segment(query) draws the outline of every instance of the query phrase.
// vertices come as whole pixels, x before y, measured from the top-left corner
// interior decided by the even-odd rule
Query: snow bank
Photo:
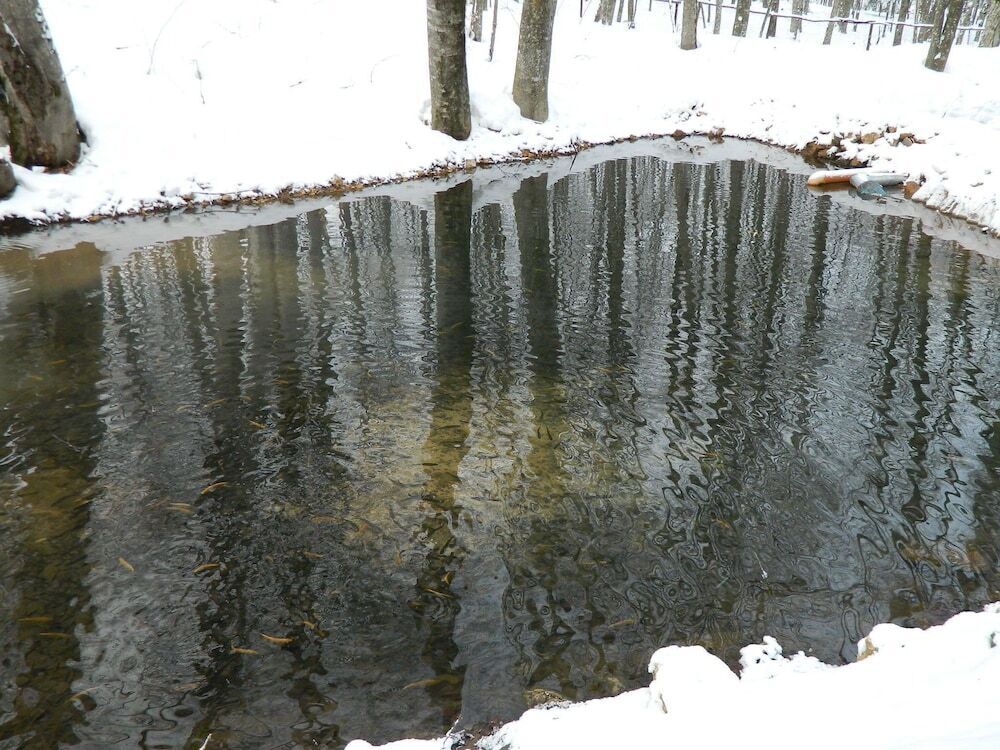
[[[0,217],[21,217],[40,222],[212,201],[222,194],[242,196],[413,176],[443,165],[518,157],[522,152],[561,151],[636,135],[713,131],[799,149],[813,141],[828,143],[841,135],[878,135],[872,144],[846,142],[838,154],[927,179],[916,198],[1000,233],[1000,88],[1000,51],[956,46],[947,74],[932,73],[922,68],[923,46],[863,48],[864,35],[835,35],[835,46],[821,47],[815,38],[826,26],[810,25],[803,41],[756,39],[756,15],[749,39],[715,36],[700,28],[702,49],[680,52],[665,3],[641,4],[636,29],[592,23],[592,7],[581,21],[576,3],[559,4],[551,78],[551,121],[541,125],[522,119],[510,99],[519,5],[511,0],[501,5],[495,59],[489,63],[487,42],[468,45],[475,132],[462,144],[427,128],[428,94],[424,4],[407,0],[319,2],[315,0],[144,0],[42,0],[90,146],[71,174],[44,174],[17,169],[20,188],[0,206]],[[893,145],[904,132],[925,143]]]
[[[989,605],[984,612],[958,614],[943,625],[923,630],[880,624],[859,644],[859,661],[835,668],[801,653],[786,658],[774,638],[743,649],[739,679],[723,663],[700,647],[667,647],[654,653],[649,667],[654,677],[650,687],[603,700],[531,710],[478,744],[484,750],[549,750],[566,747],[575,750],[706,748],[820,749],[825,748],[953,748],[993,750],[1000,746],[1000,604]],[[450,739],[405,740],[382,746],[394,750],[439,750],[452,747]],[[373,746],[357,740],[347,750],[366,750]]]

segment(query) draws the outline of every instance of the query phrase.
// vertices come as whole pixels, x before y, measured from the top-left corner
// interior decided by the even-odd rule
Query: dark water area
[[[808,192],[803,178],[751,161],[701,165],[638,157],[611,161],[566,177],[526,177],[505,195],[486,199],[467,182],[412,204],[384,196],[351,200],[269,226],[144,247],[122,258],[89,244],[46,254],[10,248],[0,260],[0,748],[197,748],[211,732],[210,748],[337,748],[355,737],[384,741],[512,718],[548,691],[579,701],[646,685],[649,654],[663,644],[701,644],[735,666],[741,647],[766,635],[835,663],[854,659],[856,642],[878,621],[925,627],[1000,596],[1000,262],[926,235],[916,219],[874,215]]]

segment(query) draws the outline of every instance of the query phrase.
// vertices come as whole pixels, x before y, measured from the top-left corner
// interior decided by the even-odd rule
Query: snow
[[[827,24],[808,24],[798,40],[791,39],[786,19],[779,20],[779,40],[758,39],[761,16],[752,15],[748,39],[730,37],[731,11],[726,12],[720,37],[700,27],[700,50],[680,52],[668,3],[639,4],[636,28],[594,24],[592,1],[581,21],[577,3],[561,2],[557,16],[550,88],[550,121],[542,125],[521,118],[510,98],[520,5],[501,0],[495,59],[488,62],[488,39],[468,46],[474,134],[459,143],[427,127],[428,93],[424,4],[410,0],[214,0],[210,4],[179,0],[41,0],[89,143],[77,167],[67,174],[46,174],[15,168],[20,187],[0,208],[0,218],[20,217],[37,222],[108,215],[215,200],[222,195],[246,196],[342,184],[368,184],[422,174],[442,165],[522,158],[522,151],[555,153],[639,135],[713,131],[797,149],[812,141],[898,129],[868,145],[849,143],[840,155],[927,180],[915,199],[1000,233],[1000,89],[1000,52],[963,45],[955,47],[946,74],[924,70],[925,45],[890,46],[888,37],[866,53],[867,27],[834,34],[834,46],[819,45]],[[906,131],[927,142],[907,147],[893,143]],[[816,5],[814,16],[830,13]]]
[[[954,748],[996,750],[1000,742],[1000,604],[989,605],[983,612],[958,614],[943,625],[923,630],[881,624],[858,644],[859,657],[856,662],[834,668],[800,652],[787,658],[774,638],[743,648],[739,679],[719,660],[700,647],[667,647],[656,652],[650,662],[651,686],[598,701],[533,709],[478,744],[484,750],[548,750],[567,747],[575,750],[705,748],[733,747],[782,749],[866,747],[892,749]],[[393,750],[442,750],[451,746],[448,738],[433,740],[404,740],[381,746]],[[347,750],[366,750],[373,747],[361,739],[349,744]]]

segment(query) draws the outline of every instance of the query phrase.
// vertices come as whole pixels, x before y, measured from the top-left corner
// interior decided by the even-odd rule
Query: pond
[[[853,659],[856,641],[877,621],[926,626],[1000,596],[1000,262],[933,236],[913,217],[874,214],[806,188],[804,177],[754,161],[697,162],[632,155],[568,172],[507,177],[508,190],[475,189],[471,181],[417,189],[421,201],[375,195],[347,200],[274,223],[111,253],[90,242],[43,254],[15,245],[0,258],[0,747],[197,748],[211,731],[211,748],[339,747],[357,736],[380,742],[502,721],[547,698],[587,699],[646,685],[649,654],[661,644],[701,644],[735,666],[739,648],[766,635],[835,663]]]

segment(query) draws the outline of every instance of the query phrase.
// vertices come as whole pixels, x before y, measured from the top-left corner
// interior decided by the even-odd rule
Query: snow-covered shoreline
[[[762,747],[774,750],[843,747],[992,749],[1000,745],[1000,602],[978,613],[962,612],[941,625],[924,630],[880,624],[858,644],[859,659],[837,668],[800,653],[787,658],[774,638],[742,649],[740,677],[701,647],[666,647],[651,656],[651,686],[604,699],[532,709],[477,744],[484,750],[548,750],[567,747],[576,750]],[[401,740],[381,746],[383,750],[452,750],[458,738],[448,737],[431,740]],[[346,750],[370,750],[373,745],[357,739]]]
[[[589,11],[581,21],[575,3],[560,4],[553,54],[550,121],[540,125],[520,118],[509,96],[516,42],[517,3],[501,6],[495,60],[487,61],[488,43],[470,43],[468,52],[474,117],[472,138],[461,144],[426,127],[427,85],[423,5],[402,0],[371,0],[365,3],[317,3],[306,0],[217,0],[209,5],[155,0],[138,5],[120,0],[42,0],[89,143],[82,161],[70,174],[43,174],[17,169],[21,187],[0,206],[0,219],[25,219],[37,223],[120,215],[222,200],[315,195],[495,162],[572,152],[584,145],[683,131],[750,139],[792,150],[842,140],[834,157],[905,172],[925,182],[914,199],[1000,235],[1000,150],[1000,57],[998,51],[956,46],[948,72],[938,75],[922,68],[923,46],[879,47],[866,53],[858,37],[835,35],[835,46],[823,47],[814,39],[739,39],[702,30],[700,50],[680,52],[663,3],[639,14],[636,29],[594,25]]]

